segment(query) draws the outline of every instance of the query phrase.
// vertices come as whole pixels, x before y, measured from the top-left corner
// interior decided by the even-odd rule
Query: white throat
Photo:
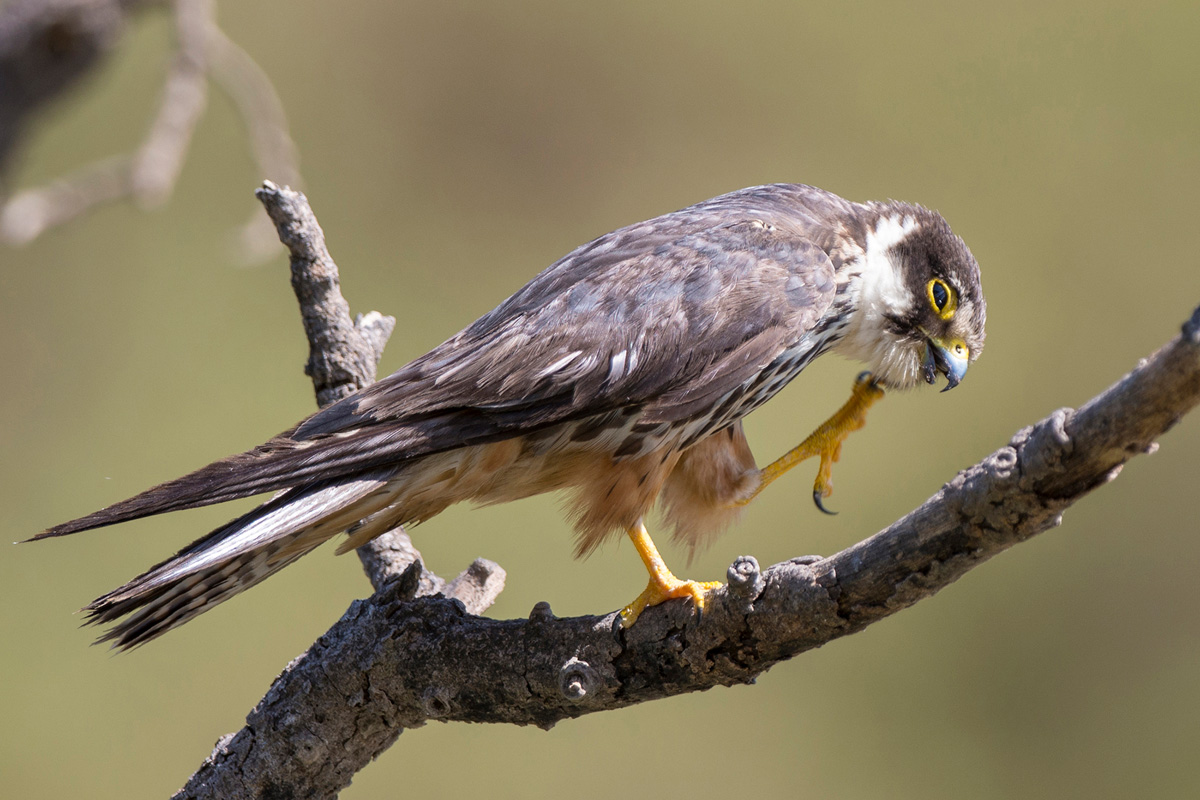
[[[907,387],[916,383],[920,376],[920,354],[914,351],[911,342],[898,338],[888,330],[887,316],[903,316],[909,311],[913,299],[906,285],[901,267],[893,258],[890,250],[905,239],[919,224],[913,216],[897,213],[880,219],[867,235],[864,248],[857,265],[860,276],[850,290],[857,293],[853,301],[854,310],[845,335],[833,350],[849,358],[865,362],[885,384],[896,387]]]

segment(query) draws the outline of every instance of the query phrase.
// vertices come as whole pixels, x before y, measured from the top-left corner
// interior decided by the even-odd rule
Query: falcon
[[[629,536],[650,574],[647,589],[619,613],[618,625],[631,626],[646,607],[674,598],[689,598],[699,613],[715,583],[677,579],[666,566],[644,523],[655,506],[674,540],[694,550],[725,529],[763,488],[806,457],[820,458],[813,496],[819,508],[832,489],[831,470],[847,434],[863,425],[867,408],[885,393],[946,377],[946,390],[958,384],[983,347],[986,310],[977,262],[938,212],[895,201],[856,203],[806,185],[777,184],[744,189],[608,233],[570,252],[470,326],[396,372],[257,446],[34,537],[55,537],[153,515],[274,492],[270,499],[86,607],[90,623],[118,623],[100,638],[123,650],[144,644],[268,577],[338,534],[347,533],[337,552],[346,552],[391,529],[427,521],[455,502],[501,503],[547,492],[565,492],[580,557],[621,533]],[[757,468],[740,421],[828,351],[869,365],[854,383],[850,400],[800,445],[763,469]]]

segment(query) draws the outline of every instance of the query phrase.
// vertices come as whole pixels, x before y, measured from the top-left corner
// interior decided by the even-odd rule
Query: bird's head
[[[951,231],[945,220],[938,213],[914,205],[891,203],[871,206],[872,213],[862,240],[862,254],[852,269],[859,273],[851,289],[855,297],[847,332],[838,349],[870,364],[878,379],[886,386],[906,389],[921,380],[934,384],[939,372],[947,378],[946,389],[956,387],[981,351],[985,340],[986,303],[982,291],[979,267],[965,243]]]

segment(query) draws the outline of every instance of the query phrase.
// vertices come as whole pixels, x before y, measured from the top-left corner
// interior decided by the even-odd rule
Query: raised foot
[[[849,434],[865,426],[867,410],[884,395],[884,391],[870,372],[863,372],[857,376],[850,399],[834,414],[799,445],[763,469],[758,471],[758,482],[748,494],[734,501],[732,505],[742,506],[749,503],[768,485],[799,463],[814,456],[820,459],[812,496],[817,508],[828,515],[836,513],[826,508],[823,501],[832,494],[832,467],[840,458],[842,444]]]
[[[619,614],[620,626],[627,629],[634,624],[645,608],[676,598],[691,598],[698,619],[702,616],[708,592],[723,585],[717,581],[703,582],[691,580],[680,580],[669,573],[659,580],[651,579],[646,588],[634,601],[622,609]]]
[[[814,503],[821,512],[831,515],[837,514],[825,507],[823,500],[832,494],[832,467],[840,458],[842,444],[849,434],[865,426],[867,410],[877,401],[883,397],[884,391],[871,372],[862,372],[856,378],[850,400],[810,436],[820,460],[817,477],[814,483],[813,496]]]

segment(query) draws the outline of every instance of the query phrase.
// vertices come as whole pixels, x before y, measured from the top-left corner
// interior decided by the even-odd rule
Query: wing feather
[[[230,457],[86,517],[49,529],[35,538],[60,535],[159,513],[351,476],[448,449],[500,440],[630,407],[639,408],[648,420],[674,421],[691,417],[753,378],[814,327],[834,297],[834,270],[822,242],[830,239],[841,199],[807,186],[771,186],[744,190],[610,233],[566,255],[489,314],[396,373],[322,411],[253,450]]]

